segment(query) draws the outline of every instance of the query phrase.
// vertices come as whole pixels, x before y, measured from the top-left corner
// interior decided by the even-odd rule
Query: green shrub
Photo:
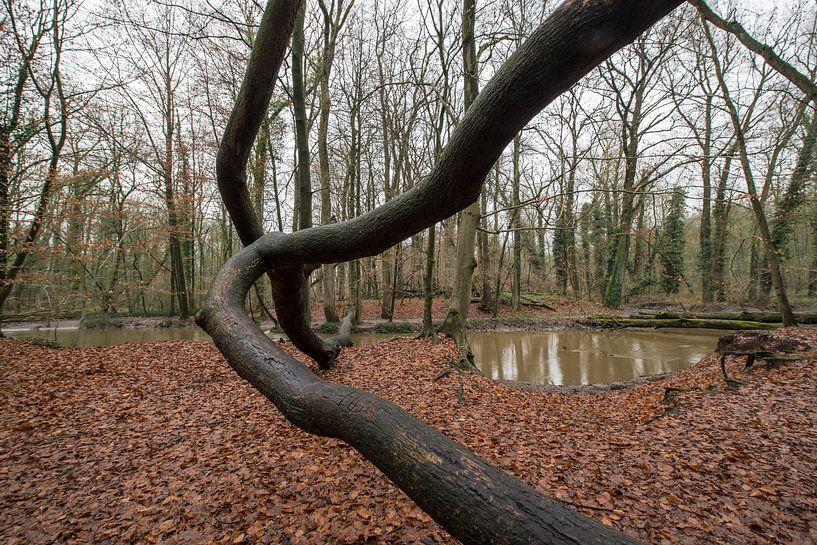
[[[403,322],[405,323],[382,323],[375,326],[373,330],[374,333],[389,334],[405,334],[417,332],[417,327],[413,324]]]

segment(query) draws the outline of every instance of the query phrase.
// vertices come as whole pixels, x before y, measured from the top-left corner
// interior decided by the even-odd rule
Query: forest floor
[[[212,343],[172,341],[77,349],[53,349],[26,342],[0,339],[0,541],[5,544],[98,543],[452,544],[457,543],[351,448],[336,440],[312,437],[291,426],[265,398],[243,381],[226,364]],[[481,456],[581,512],[653,544],[817,544],[817,361],[799,361],[767,371],[761,364],[744,371],[743,362],[731,357],[728,372],[743,382],[738,387],[725,386],[714,355],[666,379],[597,395],[523,389],[477,376],[451,374],[436,382],[432,380],[457,353],[450,342],[435,344],[403,339],[344,350],[336,368],[320,373],[325,379],[369,390],[394,401]],[[774,332],[817,344],[817,329],[799,328]]]

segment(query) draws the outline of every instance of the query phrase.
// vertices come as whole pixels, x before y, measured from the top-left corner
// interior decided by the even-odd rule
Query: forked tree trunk
[[[340,262],[377,254],[473,203],[478,197],[482,182],[505,146],[535,114],[605,58],[630,41],[677,5],[678,0],[570,0],[560,5],[498,71],[454,131],[449,142],[424,182],[368,213],[348,221],[290,233],[261,235],[246,185],[245,168],[252,142],[269,99],[298,7],[292,0],[272,0],[264,12],[243,84],[219,150],[217,169],[222,196],[246,248],[232,257],[216,277],[198,320],[213,338],[231,366],[276,405],[291,422],[308,432],[345,440],[382,471],[436,521],[465,544],[623,544],[639,542],[573,511],[483,460],[393,404],[366,392],[324,382],[274,344],[248,317],[242,303],[254,280],[270,270],[279,317],[300,311],[303,298],[297,293],[308,265]],[[337,347],[314,343],[302,320],[280,321],[283,328],[297,346],[326,366],[337,353]]]

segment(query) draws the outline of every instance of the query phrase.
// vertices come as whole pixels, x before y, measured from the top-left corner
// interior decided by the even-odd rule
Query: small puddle
[[[470,332],[468,337],[475,355],[476,363],[486,376],[498,380],[509,380],[548,385],[573,385],[614,383],[645,375],[665,373],[687,368],[715,349],[718,337],[725,332],[714,330],[667,329],[644,331],[609,331],[595,332],[573,331],[531,332]],[[101,346],[143,341],[174,340],[209,340],[209,336],[196,326],[183,328],[83,329],[77,334],[77,329],[3,330],[8,337],[33,337],[51,340],[65,346]],[[366,346],[391,338],[390,334],[365,333],[353,335],[356,346]]]

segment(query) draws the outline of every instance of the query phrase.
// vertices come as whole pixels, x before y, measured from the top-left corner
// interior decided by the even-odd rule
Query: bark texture
[[[368,393],[324,382],[273,344],[248,317],[242,305],[247,292],[259,276],[269,271],[281,326],[299,348],[323,365],[331,364],[340,347],[336,341],[323,342],[303,323],[303,277],[316,264],[340,262],[374,255],[468,206],[477,199],[484,179],[505,146],[536,113],[606,57],[630,41],[680,3],[676,0],[576,0],[564,2],[507,61],[469,109],[425,181],[371,212],[348,221],[315,227],[288,234],[262,234],[247,191],[245,167],[254,136],[259,128],[298,8],[298,1],[272,0],[264,13],[243,85],[219,151],[217,171],[221,193],[246,248],[230,259],[217,276],[197,321],[210,333],[231,366],[275,404],[290,421],[308,432],[344,440],[380,469],[450,533],[466,544],[507,544],[540,543],[565,544],[638,543],[634,540],[550,499],[505,472],[490,465],[393,404]]]

